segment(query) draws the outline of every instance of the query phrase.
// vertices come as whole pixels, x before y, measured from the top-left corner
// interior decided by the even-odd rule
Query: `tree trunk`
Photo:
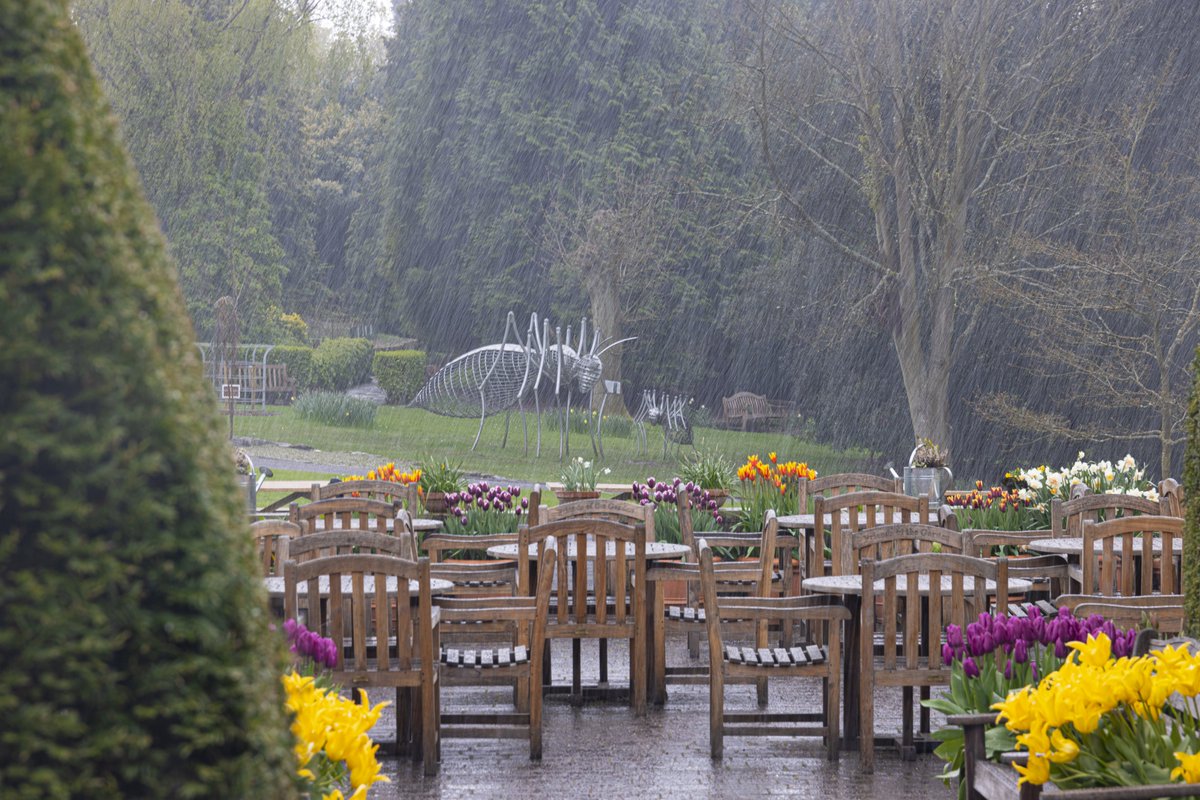
[[[623,316],[619,303],[620,286],[609,270],[597,269],[587,274],[586,287],[589,294],[593,328],[606,340],[621,338],[623,329]],[[592,396],[593,408],[598,410],[605,395],[604,380],[621,381],[622,344],[606,352],[602,357],[603,368],[601,381],[594,387]],[[609,397],[605,409],[606,414],[616,413],[629,414],[622,395]]]

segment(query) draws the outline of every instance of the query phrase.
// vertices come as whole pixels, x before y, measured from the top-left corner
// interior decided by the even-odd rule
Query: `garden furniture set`
[[[482,536],[430,533],[421,540],[402,504],[344,488],[291,511],[292,522],[260,522],[254,526],[269,589],[284,597],[286,615],[301,616],[340,643],[335,680],[344,685],[397,688],[397,744],[436,771],[441,737],[529,737],[531,758],[541,757],[541,697],[567,689],[550,685],[549,642],[560,637],[573,641],[572,702],[615,693],[607,684],[607,651],[602,647],[600,687],[581,686],[580,640],[622,638],[629,642],[628,698],[635,715],[667,700],[667,685],[708,683],[710,694],[710,741],[713,758],[721,757],[726,735],[820,735],[832,759],[842,746],[859,749],[863,770],[874,768],[873,688],[898,685],[903,691],[902,755],[914,754],[917,741],[913,699],[949,682],[950,668],[942,661],[942,633],[948,623],[963,626],[982,610],[1026,608],[1024,598],[1042,592],[1041,608],[1063,605],[1120,619],[1151,618],[1176,631],[1182,620],[1175,563],[1160,554],[1179,551],[1181,521],[1167,512],[1183,506],[1177,492],[1150,505],[1084,495],[1054,506],[1055,533],[959,530],[953,511],[930,512],[929,499],[898,494],[893,480],[852,475],[809,485],[814,512],[777,519],[770,511],[761,533],[693,532],[689,495],[679,493],[680,545],[654,541],[652,508],[620,500],[583,500],[547,509],[536,490],[529,515],[517,533]],[[504,683],[513,686],[512,710],[443,715],[438,704],[442,685]],[[821,709],[768,713],[768,681],[787,677],[821,679]],[[759,709],[729,710],[723,688],[732,683],[754,683]],[[668,632],[687,632],[692,666],[667,667]],[[387,577],[389,590],[408,580],[410,602],[375,598],[375,575]],[[1027,559],[991,558],[996,547],[1021,547],[1044,554]],[[682,581],[688,589],[681,601],[665,601],[667,581]],[[494,560],[466,563],[445,557],[465,549]],[[710,641],[707,666],[697,657],[700,634]],[[921,708],[920,733],[929,731],[928,709]],[[1080,581],[1092,592],[1067,594]]]

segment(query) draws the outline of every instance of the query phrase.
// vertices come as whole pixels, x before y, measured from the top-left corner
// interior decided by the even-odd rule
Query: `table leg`
[[[860,732],[859,727],[859,698],[861,667],[860,658],[861,623],[861,597],[857,595],[846,595],[843,600],[850,612],[850,621],[847,628],[843,653],[844,718],[843,727],[843,741],[847,750],[857,750]]]
[[[656,705],[663,705],[666,699],[665,678],[665,595],[663,581],[650,581],[648,589],[651,596],[646,604],[648,618],[645,622],[647,634],[650,640],[647,650],[647,684],[650,688],[650,701]]]

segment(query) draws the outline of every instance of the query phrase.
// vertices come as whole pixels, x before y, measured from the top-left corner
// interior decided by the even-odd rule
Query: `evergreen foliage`
[[[182,298],[152,211],[143,199],[65,0],[0,0],[0,259],[0,421],[0,672],[0,786],[5,798],[291,797],[294,761],[279,678],[283,649],[274,644],[227,445],[221,438],[210,388],[203,381]]]
[[[1197,348],[1193,368],[1193,388],[1189,403],[1186,424],[1187,443],[1185,450],[1182,483],[1187,504],[1185,511],[1186,518],[1183,539],[1183,587],[1185,595],[1185,632],[1192,637],[1200,637],[1200,503],[1195,499],[1200,496],[1200,348]]]
[[[344,390],[363,382],[370,376],[373,356],[373,346],[369,340],[360,338],[335,338],[323,340],[313,353],[310,383],[313,388],[335,390]]]
[[[395,351],[380,351],[374,354],[373,373],[379,385],[386,392],[389,404],[407,404],[421,388],[425,380],[426,352],[414,350],[397,350]]]

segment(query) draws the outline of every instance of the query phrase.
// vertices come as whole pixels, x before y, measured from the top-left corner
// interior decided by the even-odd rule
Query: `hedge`
[[[304,392],[311,386],[313,365],[314,349],[306,346],[280,345],[273,348],[268,355],[268,363],[287,365],[287,374],[295,383],[298,392]]]
[[[375,352],[373,367],[373,373],[379,385],[386,393],[389,404],[407,404],[421,387],[425,379],[426,354],[422,351],[412,350],[395,350]]]
[[[280,678],[285,648],[272,632],[228,444],[224,441],[210,387],[204,381],[185,307],[154,213],[145,201],[65,0],[0,0],[0,272],[0,431],[0,745],[0,794],[8,798],[293,797],[295,764]]]
[[[1183,567],[1182,579],[1185,596],[1185,634],[1194,637],[1200,636],[1200,502],[1195,498],[1200,497],[1200,370],[1200,348],[1197,348],[1193,365],[1193,386],[1185,426],[1187,441],[1185,449],[1183,471],[1183,495],[1186,501],[1182,559]]]
[[[313,353],[311,379],[311,388],[341,391],[366,381],[370,375],[374,350],[370,341],[362,338],[335,338],[323,340]]]

